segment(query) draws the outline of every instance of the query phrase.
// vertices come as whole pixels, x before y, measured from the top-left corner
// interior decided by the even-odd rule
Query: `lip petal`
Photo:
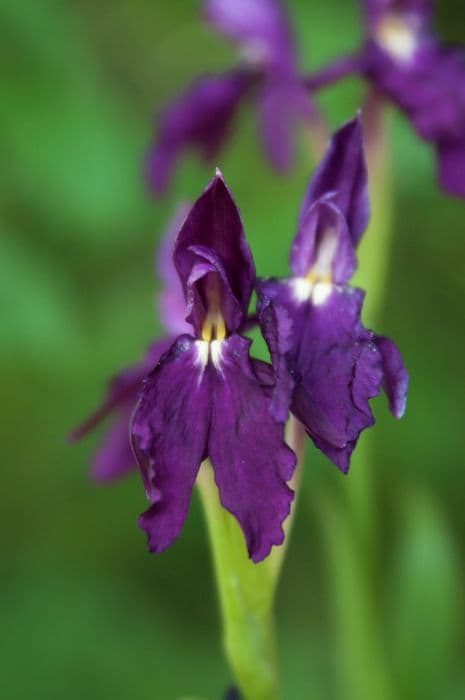
[[[196,341],[189,336],[181,336],[146,380],[132,421],[132,443],[145,485],[150,504],[149,509],[140,516],[139,524],[147,533],[149,550],[156,552],[164,550],[178,537],[187,514],[192,490],[201,461],[205,458],[211,411],[208,375],[198,361]]]
[[[282,544],[284,537],[282,524],[289,512],[294,493],[285,483],[291,478],[296,462],[295,454],[284,444],[284,427],[273,419],[269,410],[269,392],[257,380],[257,376],[248,356],[250,341],[238,336],[233,336],[223,343],[221,374],[217,372],[212,376],[213,403],[212,422],[209,440],[209,450],[222,505],[236,517],[244,533],[250,557],[256,563],[268,555],[272,546]]]

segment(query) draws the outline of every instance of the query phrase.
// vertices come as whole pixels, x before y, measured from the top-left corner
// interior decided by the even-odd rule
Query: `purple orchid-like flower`
[[[299,79],[295,48],[289,23],[279,0],[207,0],[205,4],[205,17],[214,27],[238,44],[240,59],[238,67],[219,75],[206,75],[200,78],[163,111],[158,121],[158,135],[148,159],[148,179],[155,193],[161,193],[167,188],[177,157],[187,148],[196,148],[207,162],[214,159],[228,136],[236,111],[243,97],[252,95],[256,103],[261,136],[266,154],[273,166],[279,171],[285,171],[292,163],[295,126],[300,121],[311,117],[311,105],[307,94]]]
[[[246,242],[239,213],[221,174],[218,172],[194,205],[179,233],[174,252],[174,260],[184,292],[192,333],[179,336],[149,376],[145,379],[132,425],[132,443],[143,477],[150,506],[140,517],[140,526],[147,532],[150,551],[161,552],[178,537],[186,517],[194,484],[202,461],[210,457],[222,505],[236,517],[244,533],[250,557],[257,562],[266,557],[272,546],[281,544],[284,538],[282,523],[289,512],[294,492],[285,484],[292,476],[296,458],[283,441],[283,426],[271,417],[271,387],[262,382],[264,364],[249,358],[250,340],[242,335],[247,319],[247,310],[255,282],[255,271],[251,253]]]
[[[439,181],[444,191],[465,198],[465,53],[462,48],[446,46],[431,31],[432,4],[430,0],[364,0],[368,35],[361,58],[361,70],[378,89],[396,104],[408,117],[420,137],[434,144],[438,159]]]
[[[365,329],[360,319],[364,292],[347,284],[356,267],[355,247],[368,223],[369,207],[360,118],[356,118],[342,127],[334,134],[325,156],[310,182],[301,207],[298,229],[290,253],[291,279],[261,279],[257,285],[260,324],[271,354],[276,377],[271,412],[280,421],[285,420],[289,409],[301,422],[317,447],[322,451],[344,472],[348,471],[351,455],[361,431],[375,422],[369,402],[384,386],[393,415],[400,418],[404,413],[408,378],[399,351],[392,341]]]
[[[111,421],[100,446],[93,457],[91,468],[91,475],[94,480],[104,482],[113,480],[125,474],[136,466],[130,442],[129,430],[132,415],[138,399],[143,380],[162,356],[171,346],[175,338],[190,328],[185,320],[185,304],[181,285],[173,263],[173,253],[175,238],[190,208],[187,204],[181,204],[177,210],[169,225],[157,257],[157,271],[162,281],[162,289],[157,298],[156,303],[161,322],[165,329],[166,336],[151,343],[141,361],[119,372],[110,382],[102,404],[79,426],[69,435],[72,441],[78,440],[102,422],[106,418],[111,416]]]

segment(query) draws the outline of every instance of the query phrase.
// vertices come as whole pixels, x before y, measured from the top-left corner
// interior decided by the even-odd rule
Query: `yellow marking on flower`
[[[293,281],[293,286],[295,298],[300,302],[305,302],[311,299],[314,304],[317,305],[324,303],[330,294],[332,289],[333,281],[331,268],[337,245],[337,238],[335,229],[330,227],[324,230],[322,235],[320,236],[315,257],[311,267],[305,276],[295,278]]]
[[[317,273],[312,266],[305,279],[313,285],[317,283],[323,283],[332,284],[332,277],[330,272],[326,272],[322,274]]]
[[[209,311],[202,325],[202,340],[209,342],[216,340],[223,340],[226,336],[226,328],[223,316],[220,312],[216,311],[213,312]]]
[[[203,340],[209,342],[216,340],[221,340],[225,339],[227,333],[224,318],[221,312],[220,297],[220,292],[217,277],[212,275],[208,275],[206,285],[206,294],[208,302],[208,311],[202,326],[201,332]]]

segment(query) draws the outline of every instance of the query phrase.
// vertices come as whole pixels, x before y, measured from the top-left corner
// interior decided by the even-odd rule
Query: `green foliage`
[[[0,611],[3,638],[0,695],[7,698],[125,699],[219,698],[231,680],[218,644],[219,625],[203,520],[196,502],[180,541],[162,557],[148,556],[135,519],[146,503],[138,476],[104,489],[89,485],[86,471],[95,438],[73,448],[63,444],[67,430],[94,406],[109,375],[138,356],[160,326],[153,312],[153,251],[172,202],[197,195],[212,172],[190,157],[181,164],[167,202],[150,202],[140,175],[155,108],[199,71],[227,65],[230,51],[196,20],[200,2],[77,2],[4,0],[0,5],[0,149],[2,156],[0,199],[0,333],[3,453],[1,526],[2,564]],[[346,480],[309,445],[302,499],[278,601],[284,699],[375,700],[459,700],[465,696],[465,677],[459,661],[463,638],[464,475],[463,440],[464,331],[463,322],[465,239],[463,227],[464,203],[442,197],[434,184],[433,157],[398,114],[393,116],[392,190],[394,235],[378,329],[397,338],[412,375],[408,413],[400,424],[387,417],[384,402],[377,403],[378,424],[360,453],[369,450],[375,467],[368,476],[356,464]],[[270,173],[260,153],[252,111],[245,107],[239,117],[237,139],[226,150],[219,163],[239,203],[260,274],[284,273],[299,200],[310,171],[307,143],[302,135],[296,168],[287,180]],[[359,32],[355,2],[316,3],[289,1],[307,68],[355,44]],[[361,84],[353,80],[321,96],[333,126],[352,115],[361,99]],[[454,39],[465,39],[463,12],[453,15],[453,1],[441,3],[441,25]],[[369,245],[362,253],[363,275],[376,297],[378,280]]]

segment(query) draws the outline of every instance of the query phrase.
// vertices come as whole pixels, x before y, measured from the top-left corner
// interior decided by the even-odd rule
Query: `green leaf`
[[[398,697],[407,700],[436,700],[445,694],[454,670],[453,649],[457,631],[457,624],[462,612],[459,598],[460,582],[458,567],[459,558],[446,520],[438,507],[429,496],[416,493],[407,498],[405,504],[405,523],[401,531],[392,568],[392,582],[389,588],[390,593],[389,616],[391,623],[392,656],[395,663],[395,672],[398,683]]]

